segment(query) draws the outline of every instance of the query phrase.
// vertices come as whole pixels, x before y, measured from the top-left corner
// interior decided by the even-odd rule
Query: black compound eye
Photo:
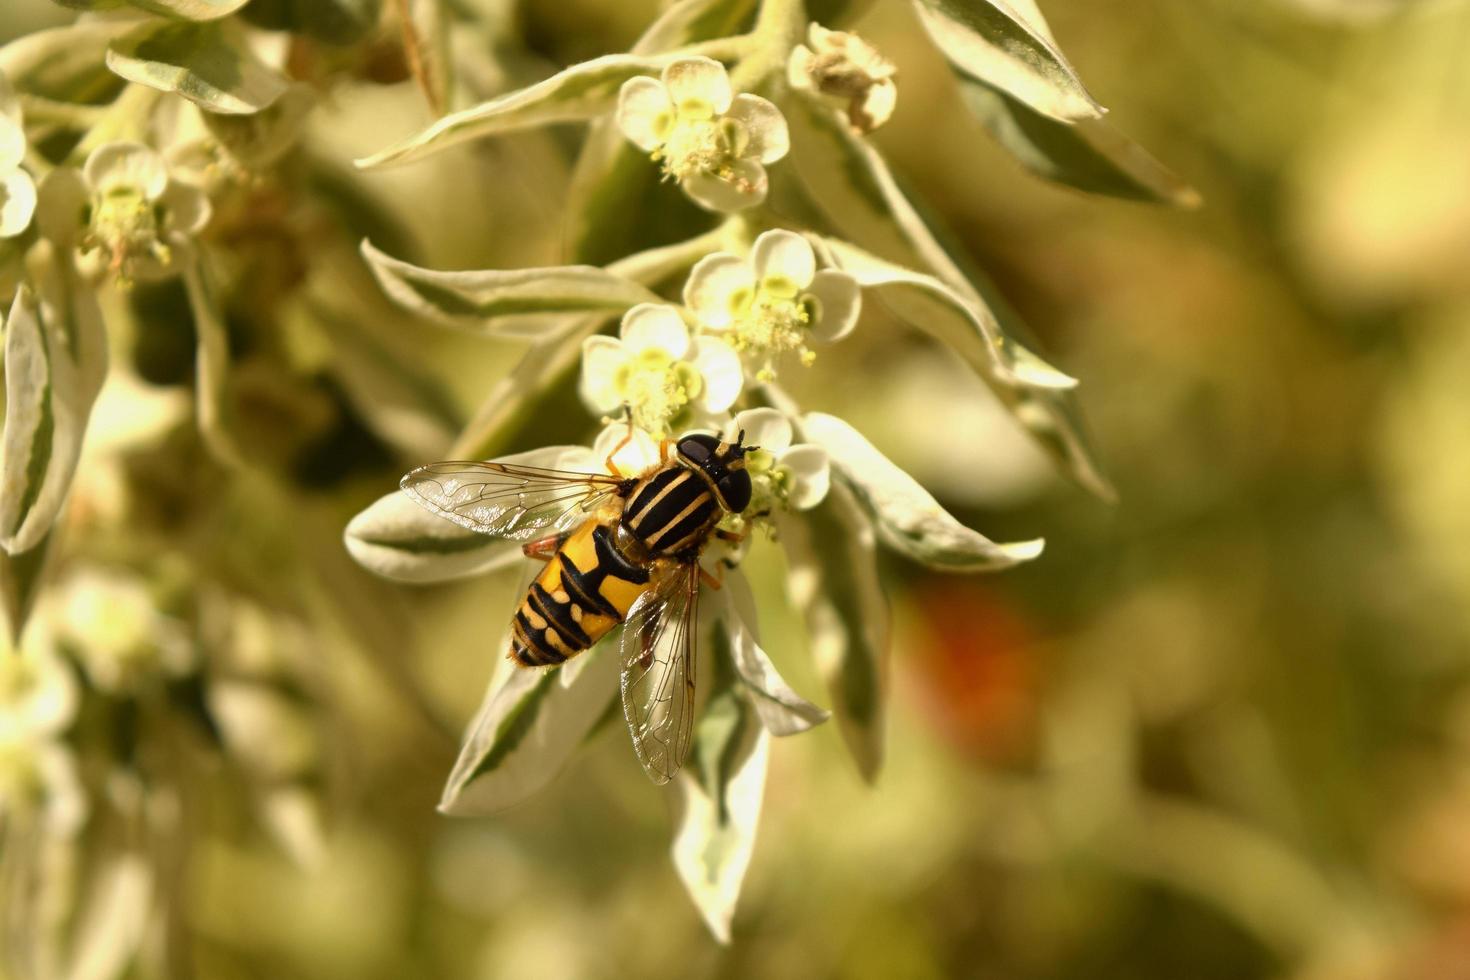
[[[684,437],[679,442],[677,448],[679,455],[696,465],[702,466],[711,460],[715,450],[720,442],[712,436],[698,433]]]
[[[752,483],[749,473],[742,469],[728,473],[717,481],[716,486],[725,507],[733,513],[743,512],[750,502],[752,494]]]

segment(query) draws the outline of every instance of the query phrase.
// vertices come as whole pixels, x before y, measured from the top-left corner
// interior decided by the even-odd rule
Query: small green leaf
[[[761,723],[775,736],[782,737],[804,732],[829,719],[830,713],[798,695],[785,681],[758,642],[757,635],[758,613],[749,584],[744,575],[737,570],[726,577],[724,589],[717,596],[724,609],[714,631],[715,655],[729,658],[746,688]]]
[[[390,257],[363,241],[361,252],[383,289],[399,306],[445,324],[489,335],[536,339],[566,329],[566,315],[590,313],[617,315],[639,303],[661,301],[651,290],[609,271],[587,265],[513,270],[444,271],[424,269]]]
[[[752,707],[741,695],[727,664],[722,670],[717,661],[715,682],[697,725],[689,759],[673,785],[677,829],[673,847],[674,864],[689,894],[715,937],[722,943],[730,942],[730,923],[753,851],[765,784],[771,736],[760,723]]]
[[[126,0],[136,8],[180,20],[199,22],[216,20],[228,16],[244,7],[251,0]]]
[[[547,785],[557,775],[616,696],[619,660],[615,648],[606,644],[559,668],[535,670],[503,664],[471,726],[438,808],[447,815],[469,816],[494,814],[520,803]],[[494,657],[509,649],[507,640],[487,651]],[[569,681],[564,677],[575,664],[576,670]]]
[[[620,54],[600,57],[568,68],[543,81],[439,119],[423,131],[376,154],[356,161],[356,166],[366,169],[413,161],[470,140],[548,124],[587,120],[608,112],[616,105],[619,89],[626,80],[641,74],[657,74],[670,59],[666,56],[641,57]]]
[[[826,450],[832,462],[869,515],[884,543],[910,558],[936,570],[955,572],[996,571],[1036,558],[1042,551],[1043,541],[1038,540],[999,545],[959,523],[920,484],[886,458],[863,435],[840,418],[822,413],[809,413],[800,420],[803,436]]]
[[[1076,73],[1045,30],[1038,30],[1010,0],[914,0],[914,7],[928,35],[959,74],[1007,92],[1041,114],[1062,121],[1102,117],[1104,110],[1088,93]]]
[[[107,55],[107,67],[125,79],[166,92],[176,93],[208,111],[227,114],[246,114],[264,111],[287,91],[288,83],[217,24],[172,23],[156,24],[150,23],[111,43]]]
[[[884,752],[884,727],[889,649],[889,629],[886,599],[878,579],[873,529],[850,491],[840,482],[833,484],[823,502],[812,509],[779,518],[781,537],[788,559],[787,589],[794,606],[802,612],[813,656],[826,681],[842,736],[863,777],[872,782],[881,768]]]

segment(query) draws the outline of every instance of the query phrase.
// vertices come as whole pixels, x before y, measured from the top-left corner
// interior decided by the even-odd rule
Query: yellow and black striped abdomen
[[[722,514],[708,479],[704,475],[685,465],[669,465],[646,476],[630,494],[622,515],[622,523],[643,545],[650,554],[676,555],[688,549],[701,546]]]
[[[557,665],[590,648],[624,618],[635,601],[649,586],[649,570],[629,562],[614,546],[610,527],[593,520],[571,533],[529,588],[516,613],[512,628],[511,657],[520,665],[530,667]]]

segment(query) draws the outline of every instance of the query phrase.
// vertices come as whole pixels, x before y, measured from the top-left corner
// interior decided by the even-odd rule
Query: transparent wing
[[[417,468],[401,479],[400,488],[429,509],[467,529],[511,540],[525,540],[563,530],[589,514],[623,483],[612,475],[558,470],[508,463],[464,461],[445,461]]]
[[[654,783],[666,784],[683,764],[691,742],[695,695],[695,641],[699,582],[697,563],[675,565],[654,588],[639,598],[629,612],[621,639],[621,694],[624,713],[640,763]]]

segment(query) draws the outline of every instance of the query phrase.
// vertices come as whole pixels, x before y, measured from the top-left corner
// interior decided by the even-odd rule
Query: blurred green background
[[[1043,5],[1061,44],[1114,119],[1202,192],[1204,207],[1187,213],[1082,196],[1026,177],[968,114],[905,5],[878,0],[855,26],[899,64],[899,110],[876,142],[935,206],[1073,377],[1121,501],[1110,507],[1059,481],[961,365],[875,310],[801,381],[805,405],[847,416],[970,524],[998,540],[1046,536],[1042,559],[993,578],[944,578],[884,561],[897,621],[889,759],[876,786],[862,784],[831,726],[776,744],[760,834],[729,949],[710,940],[669,865],[669,815],[614,726],[542,795],[502,818],[456,822],[433,811],[456,748],[422,718],[469,719],[491,670],[515,575],[417,591],[343,578],[416,628],[388,640],[425,701],[416,707],[330,632],[309,638],[331,690],[323,849],[315,862],[292,862],[256,828],[218,807],[172,887],[202,978],[649,977],[1334,980],[1470,978],[1470,260],[1470,11],[1462,4],[1323,0],[1053,0]],[[561,131],[504,138],[362,180],[419,242],[426,266],[525,266],[564,259],[561,199],[574,139]],[[655,11],[650,1],[535,0],[517,8],[522,64],[560,63],[625,48]],[[344,164],[427,122],[418,93],[406,84],[341,88],[313,123],[314,152]],[[778,549],[762,545],[752,558],[767,647],[798,691],[823,698],[781,585]],[[415,336],[465,414],[504,371],[516,348],[433,331]],[[328,538],[417,459],[394,457],[337,480],[294,516]],[[0,9],[0,41],[73,16],[43,0],[11,0]]]

